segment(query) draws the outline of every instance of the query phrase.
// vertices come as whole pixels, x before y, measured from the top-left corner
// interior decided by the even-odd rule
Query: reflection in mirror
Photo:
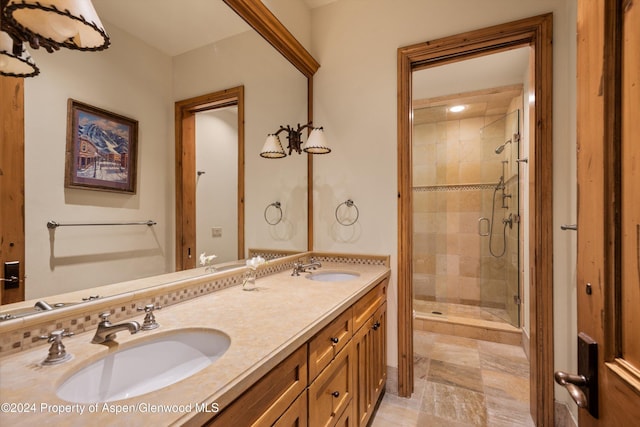
[[[26,299],[32,299],[170,272],[175,270],[175,204],[173,107],[176,100],[243,84],[246,91],[246,221],[247,237],[244,247],[261,247],[304,251],[306,246],[306,159],[296,159],[286,165],[260,161],[259,152],[265,136],[275,126],[284,122],[306,122],[307,98],[307,80],[271,46],[221,2],[206,2],[224,7],[214,15],[207,9],[186,7],[183,2],[153,1],[153,23],[141,2],[94,0],[94,4],[111,38],[111,47],[103,52],[79,52],[62,50],[51,55],[38,49],[31,53],[42,71],[38,77],[25,80],[25,192]],[[103,109],[135,119],[139,121],[137,189],[135,195],[64,188],[67,101],[69,97]],[[295,235],[285,242],[273,240],[270,227],[263,219],[263,208],[274,200],[280,200],[289,220],[294,223]],[[68,227],[49,231],[45,224],[51,220],[62,222],[110,222],[152,220],[158,223],[152,227]],[[183,21],[183,12],[192,12],[188,19],[199,17],[208,35],[212,28],[229,28],[229,23],[243,26],[226,34],[218,41],[207,39],[204,33],[191,34],[199,25]],[[188,35],[205,45],[174,45]],[[150,33],[133,35],[133,28]],[[163,43],[162,34],[173,40]]]
[[[521,181],[519,157],[522,131],[523,96],[528,80],[529,47],[525,47],[414,72],[412,152],[413,156],[414,258],[418,267],[413,276],[414,309],[418,317],[437,312],[445,316],[469,317],[520,326],[519,304],[513,302],[520,299],[519,279],[521,198],[520,193]]]
[[[236,260],[238,256],[238,205],[237,201],[238,181],[238,106],[231,106],[196,113],[196,254],[216,255],[213,264]]]

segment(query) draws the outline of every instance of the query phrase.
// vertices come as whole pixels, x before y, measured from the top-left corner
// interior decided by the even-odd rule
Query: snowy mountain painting
[[[73,172],[71,177],[67,176],[69,187],[88,187],[105,190],[135,192],[135,147],[137,140],[137,121],[113,114],[106,111],[70,100],[70,104],[73,111],[72,133],[73,137]]]

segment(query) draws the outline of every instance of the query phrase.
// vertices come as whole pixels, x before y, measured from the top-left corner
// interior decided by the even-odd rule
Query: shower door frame
[[[442,65],[515,48],[528,46],[532,48],[533,68],[534,105],[530,105],[530,121],[531,143],[529,156],[530,183],[529,202],[530,220],[529,224],[530,242],[530,363],[531,369],[530,384],[531,414],[536,425],[554,425],[553,350],[553,287],[552,146],[552,35],[553,14],[549,13],[529,18],[409,46],[398,48],[398,391],[400,396],[409,397],[413,391],[412,258],[412,160],[411,156],[412,132],[412,73],[416,70]]]

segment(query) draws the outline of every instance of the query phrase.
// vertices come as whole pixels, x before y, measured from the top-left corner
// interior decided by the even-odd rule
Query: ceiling
[[[505,114],[512,99],[519,94],[528,67],[530,49],[526,47],[515,49],[418,71],[413,73],[414,124],[439,121],[454,117],[458,119],[477,116]],[[461,113],[450,113],[447,109],[455,105],[463,105],[467,108]]]
[[[107,30],[113,25],[170,56],[175,56],[186,52],[250,30],[249,26],[221,0],[93,0],[94,5]],[[291,1],[302,1],[311,9],[334,2],[338,0],[287,0]],[[268,7],[269,1],[263,0]]]
[[[179,1],[165,0],[93,0],[94,5],[108,32],[111,26],[115,26],[163,52],[170,56],[175,56],[186,52],[250,30],[249,26],[222,1],[202,0],[183,0]]]

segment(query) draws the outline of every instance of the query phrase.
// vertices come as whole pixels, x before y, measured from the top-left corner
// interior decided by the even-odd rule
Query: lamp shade
[[[325,154],[331,152],[331,150],[329,147],[322,127],[318,128],[314,128],[310,134],[308,139],[303,150],[308,153],[315,154]]]
[[[286,156],[285,152],[278,136],[273,134],[269,134],[263,146],[260,156],[266,158],[282,158]]]
[[[14,41],[6,32],[0,31],[0,75],[14,77],[31,77],[38,74],[39,70],[32,59],[28,51],[24,48],[23,43],[20,43],[20,55],[14,54]]]
[[[52,43],[72,49],[83,50],[101,50],[109,47],[109,38],[90,0],[9,0],[5,9],[5,16],[20,29]]]

